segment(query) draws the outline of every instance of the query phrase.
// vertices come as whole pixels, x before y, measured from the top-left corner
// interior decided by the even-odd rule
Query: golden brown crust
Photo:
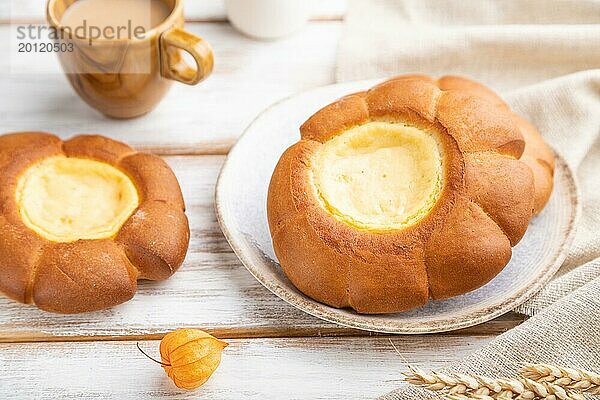
[[[421,124],[434,121],[436,114],[436,104],[442,93],[435,85],[419,80],[392,80],[378,85],[369,91],[366,96],[366,100],[368,107],[370,117],[374,119],[379,118],[391,118],[398,120],[405,121],[410,124],[415,123]]]
[[[307,140],[313,140],[323,142],[338,134],[344,130],[364,122],[368,119],[368,110],[361,94],[353,94],[345,97],[334,103],[330,104],[307,120],[300,128],[303,138]]]
[[[553,187],[554,163],[554,154],[550,147],[546,144],[538,130],[529,122],[522,117],[516,114],[511,112],[511,116],[519,129],[525,141],[525,147],[520,158],[520,160],[526,163],[532,170],[534,179],[535,195],[534,206],[534,214],[538,214],[544,208],[550,197]],[[462,77],[454,76],[444,76],[436,81],[430,77],[422,75],[405,75],[395,79],[420,79],[430,82],[437,82],[437,86],[444,91],[457,89],[468,92],[487,100],[495,106],[505,110],[509,110],[508,105],[493,91],[480,83]]]
[[[295,219],[283,224],[273,236],[276,253],[281,255],[280,261],[285,273],[295,286],[311,297],[319,301],[338,307],[345,307],[349,305],[347,288],[348,265],[351,261],[349,257],[336,251],[324,241],[312,227],[305,216],[300,216]],[[319,268],[310,268],[318,264]]]
[[[523,236],[527,228],[533,210],[534,192],[533,175],[531,169],[524,163],[519,160],[503,157],[494,153],[487,152],[483,153],[473,153],[465,155],[466,175],[465,174],[466,192],[471,199],[481,207],[502,230],[509,239],[513,246],[517,244]]]
[[[513,117],[516,121],[527,143],[521,160],[527,164],[531,169],[533,173],[535,186],[535,190],[534,213],[537,214],[542,210],[548,201],[552,192],[555,163],[554,158],[554,154],[550,148],[544,141],[538,130],[530,123],[514,113]]]
[[[128,257],[137,268],[141,279],[158,280],[164,280],[172,275],[184,261],[189,242],[190,236],[188,221],[183,209],[161,201],[145,201],[123,226],[117,236],[116,241],[122,244]]]
[[[64,142],[57,137],[46,133],[25,132],[0,136],[0,167],[3,173],[0,179],[0,252],[3,256],[3,265],[0,271],[0,291],[16,301],[32,303],[45,310],[62,313],[88,312],[114,306],[130,299],[135,293],[137,279],[165,279],[177,270],[183,262],[189,243],[189,228],[180,188],[175,176],[165,162],[155,156],[136,152],[125,144],[100,136],[79,136]],[[93,159],[113,165],[130,176],[140,195],[140,206],[122,227],[115,240],[81,240],[70,243],[58,243],[47,240],[25,226],[21,219],[15,195],[18,178],[29,166],[46,158],[59,155]]]
[[[471,93],[459,90],[444,91],[438,102],[437,109],[437,117],[459,144],[461,151],[468,153],[492,150],[518,159],[522,155],[525,145],[523,136],[508,112],[502,112],[494,105]]]
[[[73,243],[54,243],[46,245],[44,250],[39,258],[35,280],[33,286],[33,301],[40,308],[47,311],[66,313],[75,313],[86,312],[104,309],[126,301],[132,298],[137,288],[137,272],[125,255],[121,247],[111,240],[81,240]]]
[[[185,206],[183,196],[178,181],[171,169],[164,160],[157,156],[146,153],[136,153],[120,160],[118,167],[130,176],[134,182],[143,201],[163,201],[185,210]],[[160,182],[160,184],[155,183]]]
[[[553,186],[554,164],[554,153],[543,139],[539,131],[529,122],[522,117],[516,114],[511,112],[511,116],[522,135],[525,140],[525,147],[519,160],[524,162],[531,168],[533,175],[535,191],[534,200],[534,214],[538,214],[544,207],[548,201],[552,192]],[[438,87],[443,90],[452,90],[456,89],[468,92],[487,100],[495,106],[505,110],[509,110],[508,105],[493,91],[480,83],[462,77],[454,76],[445,76],[437,80]],[[435,82],[432,78],[425,76],[412,75],[407,75],[396,78],[399,79],[422,79],[428,82]]]
[[[413,75],[394,78],[367,91],[347,96],[318,111],[300,127],[302,140],[290,147],[281,157],[272,176],[267,201],[268,218],[275,251],[283,269],[294,285],[310,297],[335,307],[351,307],[362,313],[382,313],[402,311],[425,304],[429,298],[445,298],[470,291],[486,283],[499,273],[510,260],[512,247],[524,234],[534,209],[536,172],[520,159],[534,150],[535,145],[527,146],[525,141],[532,133],[522,133],[523,127],[501,99],[483,85],[457,77],[444,77],[438,80],[426,76]],[[433,210],[417,224],[402,230],[378,232],[356,229],[338,220],[323,208],[311,180],[311,159],[322,143],[352,127],[371,121],[402,122],[433,132],[442,144],[444,157],[444,189]],[[549,157],[547,151],[537,158]]]
[[[292,176],[296,179],[301,179],[305,177],[302,175],[295,177],[294,174],[302,174],[307,173],[305,169],[301,167],[303,160],[309,159],[312,149],[319,145],[313,141],[300,141],[287,149],[282,155],[271,178],[270,186],[281,188],[281,191],[269,191],[267,200],[270,210],[267,216],[270,230],[274,234],[293,218],[297,218],[298,213],[302,213],[305,210],[297,208],[302,206],[302,197],[297,200],[293,197],[300,195],[295,189],[296,185],[292,186]]]
[[[3,257],[0,272],[0,291],[4,293],[9,297],[20,302],[30,302],[31,282],[37,258],[45,241],[30,230],[22,223],[14,200],[17,179],[21,171],[31,164],[45,158],[62,154],[61,143],[60,139],[51,134],[34,132],[25,132],[6,135],[0,138],[0,169],[2,173],[0,180],[0,253]]]
[[[60,139],[50,134],[30,132],[11,134],[0,137],[0,171],[2,171],[0,179],[0,211],[15,213],[14,207],[10,207],[14,202],[14,198],[17,179],[21,172],[31,165],[45,158],[63,154]]]
[[[428,242],[425,254],[431,295],[432,299],[442,299],[466,293],[487,283],[503,269],[510,259],[512,250],[508,238],[497,225],[479,206],[465,198],[460,198],[456,205],[441,228],[433,233]]]
[[[422,306],[427,303],[429,296],[429,287],[426,267],[424,257],[424,249],[418,245],[413,245],[396,252],[379,254],[369,253],[366,258],[364,254],[358,253],[360,257],[353,262],[349,274],[348,288],[351,295],[349,305],[359,313],[390,313]],[[360,260],[363,256],[365,261]]]
[[[456,76],[444,76],[437,80],[437,84],[440,89],[445,91],[452,90],[459,90],[466,91],[485,99],[497,106],[507,108],[506,103],[492,90],[478,82]]]
[[[81,135],[64,142],[62,147],[65,154],[69,157],[87,158],[108,163],[113,165],[118,163],[121,159],[128,155],[136,153],[131,147],[123,143],[115,141],[103,136],[95,135]]]
[[[12,299],[24,303],[30,303],[31,282],[35,269],[36,263],[44,243],[39,237],[23,225],[19,225],[9,221],[4,216],[0,215],[0,254],[2,254],[2,268],[0,268],[0,291]]]
[[[0,168],[3,172],[3,177],[6,172],[16,173],[26,166],[30,165],[40,159],[56,155],[62,154],[61,142],[59,138],[51,134],[40,132],[24,132],[20,133],[15,133],[2,136],[0,142]]]

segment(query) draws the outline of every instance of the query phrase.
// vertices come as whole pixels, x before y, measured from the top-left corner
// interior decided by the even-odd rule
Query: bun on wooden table
[[[187,251],[190,235],[184,202],[178,182],[170,167],[158,156],[137,152],[125,144],[100,136],[78,136],[64,142],[52,134],[37,132],[23,132],[0,136],[0,255],[0,291],[9,297],[23,303],[32,303],[44,310],[60,313],[76,313],[100,310],[125,302],[135,295],[138,279],[161,280],[170,277],[183,262]]]
[[[552,190],[554,155],[534,127],[512,111],[493,91],[474,81],[450,76],[435,79],[427,76],[411,75],[394,78],[363,92],[349,95],[327,106],[308,119],[300,128],[301,140],[286,150],[277,164],[270,183],[267,203],[268,219],[275,252],[284,271],[293,284],[309,297],[334,307],[350,307],[360,313],[394,313],[422,306],[432,299],[443,299],[466,293],[484,285],[501,272],[511,258],[512,248],[523,236],[532,217],[544,207]]]

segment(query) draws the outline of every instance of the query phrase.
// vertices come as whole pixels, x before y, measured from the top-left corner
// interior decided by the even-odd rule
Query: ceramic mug
[[[92,107],[110,117],[117,118],[132,118],[146,114],[158,104],[171,86],[172,81],[178,81],[190,85],[198,84],[212,72],[214,62],[212,49],[206,41],[185,31],[184,26],[183,0],[161,0],[169,7],[170,13],[160,24],[139,35],[123,38],[110,39],[102,38],[93,41],[84,35],[77,35],[73,30],[61,25],[61,19],[68,7],[79,0],[47,0],[47,20],[56,33],[55,41],[66,44],[62,48],[71,50],[59,52],[59,58],[64,71],[70,83],[79,96]],[[184,59],[182,52],[187,52],[196,63],[191,67]]]

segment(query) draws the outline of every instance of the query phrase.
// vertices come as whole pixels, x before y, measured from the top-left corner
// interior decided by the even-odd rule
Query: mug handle
[[[161,52],[160,56],[161,68],[161,75],[165,78],[178,81],[190,85],[196,85],[210,75],[213,69],[214,63],[214,58],[212,48],[206,41],[179,28],[175,27],[163,33],[160,38],[160,42]],[[183,50],[190,54],[194,59],[196,63],[196,68],[190,67],[178,53]]]

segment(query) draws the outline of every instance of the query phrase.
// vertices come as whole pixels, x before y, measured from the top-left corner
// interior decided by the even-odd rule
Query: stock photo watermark
[[[48,13],[45,24],[40,17],[39,22],[30,22],[17,1],[12,0],[0,6],[0,10],[8,19],[8,28],[2,32],[4,42],[8,43],[9,57],[9,74],[28,74],[37,75],[41,74],[80,73],[146,73],[152,69],[153,55],[158,50],[148,37],[150,31],[153,27],[151,10],[144,8],[130,17],[122,14],[112,14],[104,8],[95,13],[89,10],[77,15],[69,14],[61,9],[55,9]],[[135,58],[137,63],[123,61]]]
[[[133,72],[140,73],[139,66],[145,64],[141,62],[136,64],[136,71],[127,71],[127,65],[117,64],[118,60],[123,59],[126,52],[135,51],[137,58],[141,61],[146,57],[150,63],[151,55],[151,46],[150,41],[146,40],[147,30],[144,26],[134,24],[130,21],[122,25],[116,25],[98,26],[90,24],[85,19],[81,25],[73,26],[58,26],[35,24],[16,24],[11,26],[10,35],[10,56],[9,60],[12,73],[24,74],[47,73],[60,73],[57,63],[56,55],[61,59],[65,57],[76,57],[81,62],[65,65],[76,65],[77,69],[66,71],[72,73],[96,73],[100,67],[104,73],[117,72]],[[85,61],[93,58],[95,62],[88,65]]]
[[[101,40],[130,40],[135,39],[140,40],[144,39],[147,31],[145,27],[141,26],[133,26],[132,21],[128,21],[127,25],[111,26],[105,26],[101,27],[88,24],[85,19],[80,26],[72,27],[65,26],[57,27],[46,25],[36,25],[32,24],[16,26],[16,39],[18,42],[19,52],[28,51],[52,52],[65,51],[73,51],[73,40],[86,41],[90,47]],[[63,46],[69,44],[72,46]],[[47,47],[48,50],[42,50]]]

